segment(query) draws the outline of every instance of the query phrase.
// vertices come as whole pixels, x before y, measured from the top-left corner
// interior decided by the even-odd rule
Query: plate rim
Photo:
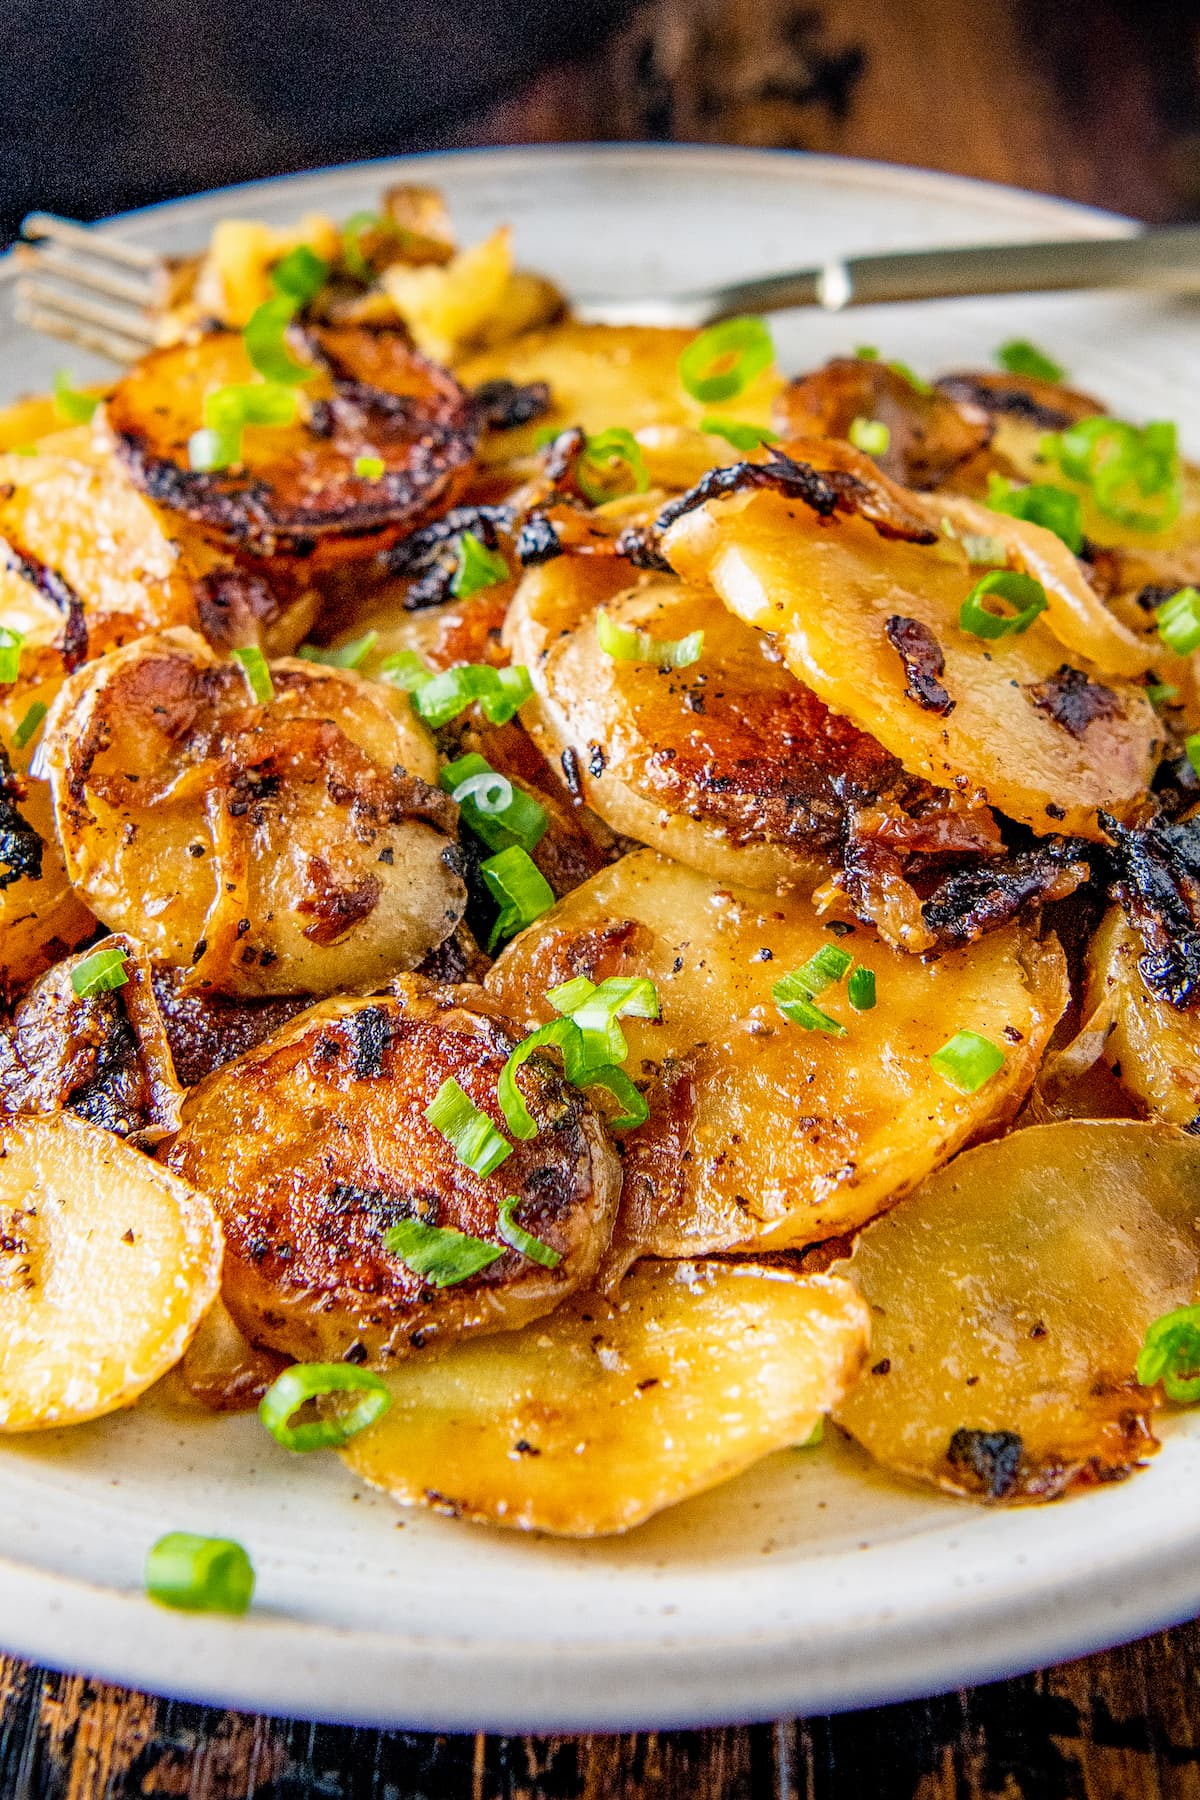
[[[1056,1606],[1052,1585],[970,1594],[936,1617],[893,1619],[864,1646],[860,1637],[814,1649],[793,1620],[763,1630],[683,1640],[669,1635],[568,1645],[573,1691],[563,1694],[564,1646],[490,1637],[484,1645],[449,1631],[440,1636],[309,1623],[263,1612],[238,1620],[174,1613],[150,1605],[140,1591],[105,1587],[0,1556],[0,1639],[17,1657],[137,1688],[242,1710],[366,1726],[449,1731],[573,1731],[724,1724],[881,1704],[1011,1675],[1038,1663],[1082,1655],[1200,1612],[1200,1567],[1181,1559],[1178,1537],[1119,1552],[1117,1593],[1111,1565],[1096,1566],[1062,1584],[1071,1604]],[[983,219],[1036,212],[1069,235],[1094,236],[1138,227],[1121,215],[1016,187],[913,166],[790,150],[738,146],[574,143],[434,150],[323,167],[201,191],[106,217],[100,231],[152,232],[157,221],[185,210],[252,204],[263,195],[326,188],[335,179],[370,181],[436,165],[624,162],[642,169],[707,161],[866,190],[977,203]],[[82,1656],[71,1641],[86,1637],[92,1653]],[[11,252],[0,258],[0,280],[13,265]],[[519,1692],[511,1677],[519,1653]]]

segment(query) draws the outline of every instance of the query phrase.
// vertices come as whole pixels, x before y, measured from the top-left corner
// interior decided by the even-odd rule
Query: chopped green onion
[[[493,1125],[488,1117],[473,1102],[454,1078],[448,1076],[424,1112],[425,1117],[453,1147],[460,1162],[474,1173],[482,1177],[489,1175],[512,1153],[512,1147]]]
[[[764,321],[756,317],[739,317],[722,321],[704,330],[685,347],[678,360],[678,372],[681,385],[692,398],[703,404],[724,402],[739,394],[773,362],[774,352],[770,333]]]
[[[298,1363],[282,1371],[263,1396],[258,1409],[260,1421],[280,1445],[293,1452],[302,1453],[341,1446],[385,1415],[393,1401],[385,1382],[370,1370],[348,1363]],[[333,1415],[295,1425],[292,1417],[305,1403],[317,1397],[341,1392],[362,1394],[354,1406]]]
[[[521,1202],[519,1196],[509,1195],[500,1203],[497,1227],[500,1236],[509,1246],[541,1266],[554,1269],[562,1260],[561,1253],[521,1227],[515,1219],[515,1209]]]
[[[818,1006],[802,991],[792,989],[789,978],[785,977],[774,984],[772,991],[776,1005],[785,1018],[807,1030],[818,1031],[831,1036],[846,1036],[846,1027]]]
[[[1200,776],[1200,732],[1188,735],[1184,742],[1184,751],[1194,773]]]
[[[1148,683],[1145,690],[1146,696],[1150,703],[1156,708],[1169,705],[1178,700],[1180,693],[1179,687],[1173,684],[1159,683]]]
[[[507,580],[510,575],[508,563],[500,552],[490,550],[472,531],[462,531],[459,541],[458,566],[450,585],[450,592],[455,598],[466,599],[481,591]]]
[[[714,415],[707,415],[700,420],[699,430],[708,435],[721,437],[742,453],[748,453],[764,445],[778,441],[780,434],[768,428],[742,422],[724,419]]]
[[[99,948],[71,970],[71,983],[74,994],[81,999],[120,988],[128,982],[126,968],[127,952],[112,948]]]
[[[267,381],[288,385],[305,383],[319,373],[315,365],[298,361],[291,355],[287,345],[287,332],[296,312],[296,303],[285,294],[261,303],[252,315],[243,332],[244,345],[251,364]]]
[[[492,895],[500,904],[500,912],[489,938],[487,948],[490,953],[499,940],[515,935],[551,908],[556,903],[553,891],[526,851],[517,844],[481,862],[480,871]]]
[[[871,362],[878,361],[880,356],[880,352],[877,346],[866,344],[855,347],[854,354],[855,359]]]
[[[53,390],[55,409],[59,417],[70,423],[81,424],[91,422],[100,400],[73,387],[71,375],[66,369],[59,369],[54,377]]]
[[[848,998],[852,1007],[858,1011],[872,1010],[876,1003],[876,977],[873,971],[861,965],[854,969],[850,975],[847,986]]]
[[[896,360],[891,360],[887,365],[890,370],[901,378],[916,392],[923,395],[930,395],[933,391],[931,383],[920,376],[906,363]]]
[[[261,649],[255,646],[235,648],[231,653],[233,659],[241,667],[248,688],[255,701],[265,705],[273,700],[275,690],[267,661]]]
[[[576,1060],[582,1064],[582,1049],[577,1028],[569,1018],[560,1018],[529,1033],[511,1052],[498,1079],[497,1098],[510,1131],[518,1140],[527,1141],[537,1135],[537,1124],[529,1110],[516,1079],[518,1071],[533,1052],[541,1047],[556,1046],[565,1050],[573,1035],[576,1040]]]
[[[571,1018],[582,1034],[585,1058],[591,1068],[622,1063],[629,1054],[628,1045],[617,1021],[622,1016],[656,1019],[661,1015],[654,982],[645,977],[610,977],[597,985],[585,977],[578,977],[547,992],[546,999],[560,1014]]]
[[[1015,571],[997,569],[982,577],[974,586],[962,604],[959,617],[960,628],[971,635],[988,640],[1024,633],[1048,604],[1043,586],[1032,577]],[[1013,614],[1000,614],[982,605],[984,597],[990,595],[1017,608]]]
[[[532,694],[532,685],[526,668],[521,665],[499,668],[484,664],[458,666],[432,675],[411,691],[414,710],[432,730],[448,723],[477,700],[490,723],[507,723]],[[384,665],[389,679],[395,679],[395,674]],[[407,678],[408,668],[401,671]]]
[[[206,1537],[174,1531],[159,1538],[146,1555],[144,1583],[147,1595],[158,1604],[186,1611],[243,1615],[250,1605],[255,1585],[255,1572],[245,1549],[234,1540]]]
[[[378,639],[378,633],[372,630],[337,648],[325,648],[309,644],[302,644],[295,653],[299,658],[309,662],[342,669],[356,669],[370,653]]]
[[[1200,1398],[1200,1306],[1190,1305],[1175,1309],[1161,1316],[1148,1327],[1136,1365],[1136,1379],[1143,1387],[1152,1387],[1161,1381],[1166,1397],[1179,1404],[1191,1404]]]
[[[1062,382],[1066,375],[1065,369],[1029,340],[1015,339],[1006,342],[997,349],[995,356],[998,365],[1008,373],[1058,383]]]
[[[10,685],[18,679],[21,655],[25,640],[25,635],[6,626],[0,625],[0,685]]]
[[[1200,592],[1194,587],[1188,586],[1179,590],[1155,609],[1155,619],[1161,641],[1177,656],[1189,655],[1200,646]]]
[[[189,465],[191,470],[204,473],[216,471],[236,464],[241,459],[241,429],[220,432],[214,428],[204,427],[191,434],[187,446]]]
[[[643,452],[630,432],[618,426],[587,438],[575,465],[575,480],[582,494],[595,506],[626,494],[646,492],[650,483]]]
[[[1141,429],[1123,420],[1095,415],[1076,422],[1061,433],[1042,437],[1042,453],[1058,462],[1065,475],[1090,488],[1095,505],[1104,516],[1132,528],[1150,532],[1164,529],[1177,519],[1182,503],[1182,474],[1175,426],[1167,421],[1152,421]],[[1156,499],[1158,506],[1148,509],[1140,502]]]
[[[355,213],[345,222],[342,232],[342,259],[347,272],[354,278],[369,286],[374,277],[374,271],[363,253],[361,241],[365,233],[386,228],[388,222],[378,212],[360,211]]]
[[[48,709],[44,702],[34,700],[13,732],[13,746],[18,749],[23,749],[36,732],[44,719]]]
[[[804,964],[785,979],[798,984],[811,999],[822,993],[829,987],[841,981],[851,966],[853,959],[850,954],[831,944],[825,944]]]
[[[994,473],[989,476],[987,504],[991,510],[1040,525],[1056,534],[1075,555],[1081,554],[1084,542],[1082,510],[1078,495],[1049,483],[1035,483],[1021,487]]]
[[[969,562],[974,566],[1007,567],[1008,553],[1007,547],[1001,538],[988,535],[965,532],[956,533],[951,530],[950,535],[956,537]]]
[[[209,472],[231,466],[241,460],[243,430],[248,425],[281,426],[293,422],[297,412],[297,400],[294,388],[283,383],[266,381],[257,383],[231,384],[206,394],[203,407],[204,428],[191,435],[188,445],[190,466],[195,470]]]
[[[305,244],[301,244],[286,254],[272,269],[270,279],[277,293],[287,296],[298,308],[308,304],[327,283],[330,271],[329,264]]]
[[[825,944],[808,961],[773,984],[772,997],[783,1016],[805,1029],[837,1036],[846,1035],[846,1027],[814,1004],[815,997],[842,979],[853,962],[852,956],[833,945]]]
[[[890,446],[890,431],[887,424],[858,415],[851,422],[847,434],[850,444],[865,454],[872,456],[883,456]]]
[[[611,1095],[620,1110],[607,1120],[610,1131],[623,1131],[636,1128],[645,1123],[649,1116],[649,1105],[626,1072],[615,1065],[604,1065],[588,1070],[585,1077],[578,1085],[603,1088]]]
[[[381,664],[378,673],[381,678],[409,693],[415,692],[433,678],[434,673],[417,653],[411,650],[402,650],[391,655]]]
[[[704,629],[692,632],[677,640],[658,639],[642,629],[623,626],[615,621],[601,608],[596,615],[596,634],[601,649],[616,660],[654,664],[661,669],[676,669],[690,666],[698,661],[703,651]]]
[[[406,1219],[384,1233],[384,1246],[399,1258],[415,1274],[439,1287],[455,1286],[488,1267],[504,1254],[503,1248],[454,1229],[431,1226],[417,1219]]]
[[[1004,1052],[989,1040],[968,1028],[959,1031],[938,1050],[930,1055],[930,1064],[937,1073],[962,1092],[972,1094],[993,1078],[1005,1062]]]
[[[383,459],[377,456],[369,455],[361,455],[354,461],[353,470],[355,476],[361,479],[372,481],[379,481],[385,473],[385,464]]]
[[[445,766],[440,775],[441,786],[462,809],[467,824],[491,849],[498,851],[517,845],[529,852],[533,850],[548,829],[548,817],[541,805],[522,789],[492,769],[484,757],[473,752]]]

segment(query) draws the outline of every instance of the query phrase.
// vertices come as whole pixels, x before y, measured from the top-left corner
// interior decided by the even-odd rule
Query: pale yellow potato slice
[[[666,534],[663,547],[675,570],[689,581],[711,583],[729,607],[748,623],[775,634],[790,669],[823,700],[889,749],[911,773],[999,810],[1041,834],[1063,831],[1100,838],[1097,808],[1125,817],[1134,810],[1147,788],[1163,734],[1142,690],[1108,677],[1072,653],[1069,663],[1087,678],[1090,717],[1082,729],[1067,728],[1044,705],[1068,658],[1044,615],[1022,633],[986,641],[960,628],[960,608],[978,575],[944,538],[933,546],[886,538],[858,514],[822,521],[806,505],[760,489],[709,502],[679,519]],[[940,679],[954,710],[931,711],[912,696],[906,664],[887,633],[892,619],[915,621],[930,632],[945,660]]]
[[[1112,1019],[1103,1054],[1106,1065],[1145,1112],[1183,1127],[1192,1125],[1200,1114],[1200,1013],[1179,1010],[1156,998],[1147,988],[1137,966],[1146,949],[1140,934],[1119,907],[1113,907],[1105,916],[1089,950],[1087,1007],[1105,1007]]]
[[[218,1290],[222,1253],[222,1234],[210,1202],[177,1178],[109,1133],[68,1114],[0,1120],[0,1431],[14,1432],[79,1423],[128,1405],[178,1361]]]
[[[886,945],[865,925],[837,939],[824,928],[810,901],[793,894],[776,899],[729,887],[644,850],[595,876],[517,938],[495,963],[485,983],[510,1009],[539,1023],[554,1016],[545,991],[572,977],[648,976],[656,983],[661,1020],[624,1019],[629,1074],[645,1087],[651,1118],[624,1139],[624,1188],[613,1253],[614,1266],[627,1266],[635,1255],[686,1256],[734,1248],[758,1250],[800,1246],[860,1226],[985,1128],[997,1129],[1017,1110],[1067,998],[1065,964],[1056,939],[1040,945],[1032,931],[1012,924],[928,964]],[[820,1004],[847,1027],[844,1038],[805,1030],[782,1017],[772,999],[772,983],[834,942],[877,974],[877,1006],[856,1014],[842,985],[823,994]],[[965,1095],[933,1070],[928,1058],[962,1027],[978,1032],[1005,1051],[1002,1070],[973,1095]]]
[[[617,426],[638,435],[645,428],[663,426],[694,427],[702,415],[723,413],[742,422],[769,428],[772,402],[782,383],[773,368],[759,377],[731,405],[703,408],[689,398],[679,381],[678,358],[695,334],[685,329],[588,325],[569,320],[500,345],[464,362],[455,373],[467,388],[502,377],[521,385],[541,381],[549,384],[552,408],[535,422],[511,430],[486,434],[480,455],[484,462],[505,462],[531,454],[546,427],[580,425],[590,436]],[[707,467],[721,458],[709,455]]]
[[[1070,1121],[1032,1127],[978,1147],[934,1175],[907,1200],[863,1232],[848,1263],[835,1266],[853,1280],[871,1308],[871,1366],[836,1412],[837,1421],[886,1466],[943,1488],[993,1500],[1048,1500],[1072,1485],[1119,1477],[1155,1446],[1148,1420],[1156,1398],[1136,1384],[1134,1371],[1143,1336],[1154,1318],[1193,1299],[1200,1267],[1200,1143],[1168,1126],[1130,1121]]]
[[[625,1279],[612,1303],[595,1294],[574,1296],[549,1317],[518,1332],[460,1344],[387,1377],[394,1404],[381,1423],[352,1440],[340,1454],[354,1472],[398,1501],[513,1528],[584,1538],[626,1531],[662,1509],[727,1480],[774,1450],[803,1441],[852,1380],[867,1350],[866,1310],[849,1282],[749,1264],[643,1262]]]

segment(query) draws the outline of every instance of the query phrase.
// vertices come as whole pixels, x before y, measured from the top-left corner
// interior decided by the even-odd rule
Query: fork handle
[[[1138,288],[1177,293],[1200,293],[1200,225],[1149,228],[1126,236],[1031,243],[996,244],[897,252],[832,261],[819,268],[785,273],[651,301],[629,302],[627,312],[648,323],[655,314],[665,323],[698,326],[736,315],[815,305],[834,312],[850,306],[966,296],[1075,289]],[[618,309],[609,306],[604,314],[611,319]]]

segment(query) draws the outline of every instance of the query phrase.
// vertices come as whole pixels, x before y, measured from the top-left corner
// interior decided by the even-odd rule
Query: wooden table
[[[30,1668],[0,1655],[0,1800],[115,1800],[127,1796],[197,1800],[486,1800],[668,1800],[777,1795],[786,1800],[1102,1800],[1200,1800],[1200,1626],[1192,1625],[1077,1663],[986,1688],[853,1715],[742,1728],[570,1739],[447,1738],[273,1721],[185,1705]],[[455,144],[602,138],[685,139],[793,146],[919,164],[1041,189],[1153,219],[1200,214],[1200,0],[1039,0],[645,0],[610,42],[582,63],[543,73],[481,118],[455,123],[436,142]]]

